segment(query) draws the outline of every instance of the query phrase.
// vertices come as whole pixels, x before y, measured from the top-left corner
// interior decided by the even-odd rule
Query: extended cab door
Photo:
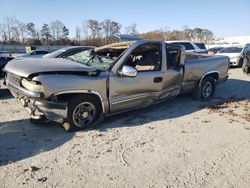
[[[162,42],[145,42],[136,46],[135,46],[127,52],[124,58],[113,73],[111,72],[109,80],[109,89],[110,111],[111,113],[115,113],[119,112],[148,106],[158,100],[160,95],[163,84],[162,58]],[[124,76],[118,72],[120,72],[125,65],[137,71],[137,75],[134,77]]]
[[[183,79],[183,64],[182,62],[184,61],[182,57],[182,51],[184,52],[185,50],[183,51],[181,46],[174,45],[170,44],[166,44],[165,51],[166,49],[166,69],[164,70],[163,81],[163,85],[161,94],[160,98],[163,99],[169,97],[178,95],[180,93],[182,81]]]

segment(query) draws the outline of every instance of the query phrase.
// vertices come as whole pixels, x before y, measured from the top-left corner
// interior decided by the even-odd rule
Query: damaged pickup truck
[[[187,54],[182,46],[178,46],[159,41],[143,40],[133,42],[122,42],[104,46],[82,52],[64,59],[42,58],[44,59],[22,59],[11,62],[5,67],[6,75],[6,84],[14,96],[21,101],[22,104],[29,113],[31,117],[31,122],[56,121],[62,124],[66,131],[82,129],[94,125],[106,116],[145,107],[162,101],[170,97],[176,96],[180,93],[192,93],[198,99],[206,100],[213,96],[217,84],[226,80],[228,76],[229,61],[228,57],[222,56],[211,56],[191,53]]]

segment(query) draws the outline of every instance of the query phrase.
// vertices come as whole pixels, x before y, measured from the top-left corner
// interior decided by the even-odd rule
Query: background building
[[[214,42],[216,44],[223,44],[238,45],[244,45],[248,43],[250,43],[250,35],[248,36],[236,36],[226,37],[220,38],[216,38]]]

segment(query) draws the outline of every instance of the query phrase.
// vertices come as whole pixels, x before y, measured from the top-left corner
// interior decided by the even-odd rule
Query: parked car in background
[[[11,60],[15,58],[9,55],[4,54],[0,54],[0,78],[3,77],[3,71],[2,70],[5,65]]]
[[[31,122],[41,122],[49,120],[61,123],[66,131],[86,128],[102,120],[102,117],[149,106],[160,102],[172,97],[176,96],[180,93],[193,93],[194,97],[202,100],[206,100],[212,97],[215,91],[216,85],[226,80],[228,76],[229,59],[225,56],[212,56],[194,53],[187,55],[182,46],[168,44],[164,42],[147,40],[141,40],[134,42],[127,42],[117,43],[84,51],[80,59],[74,61],[60,58],[22,59],[8,63],[5,68],[6,74],[6,85],[11,90],[13,95],[19,100],[31,116]]]
[[[95,47],[89,46],[72,46],[68,47],[62,48],[51,53],[49,53],[43,56],[43,58],[66,58],[66,59],[71,56],[75,56],[74,55],[82,52],[86,50],[92,49]]]
[[[214,48],[210,48],[207,50],[209,55],[213,55],[217,53],[218,52],[224,48],[222,47],[212,47]]]
[[[249,74],[250,74],[250,44],[248,44],[244,47],[243,54],[243,64],[242,68],[244,73]]]
[[[44,55],[49,53],[49,51],[43,50],[33,50],[31,51],[26,53],[18,56],[15,58],[40,58]]]
[[[243,47],[225,47],[216,54],[221,55],[228,56],[230,60],[230,66],[237,67],[242,67],[243,63]]]
[[[165,41],[165,42],[170,44],[181,45],[185,47],[186,52],[190,52],[203,53],[207,53],[207,50],[204,43],[196,42],[181,40],[177,40],[173,41]]]

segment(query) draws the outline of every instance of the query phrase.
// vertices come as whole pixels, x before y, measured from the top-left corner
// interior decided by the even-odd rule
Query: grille
[[[20,86],[21,81],[21,77],[12,73],[7,73],[7,78],[8,82],[9,82],[14,85],[19,86]]]

